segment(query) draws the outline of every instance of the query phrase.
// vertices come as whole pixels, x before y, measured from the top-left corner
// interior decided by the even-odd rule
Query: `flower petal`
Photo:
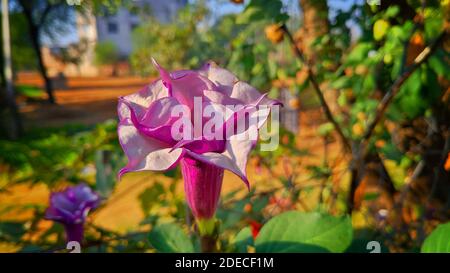
[[[155,62],[155,66],[156,66],[160,73],[162,80],[164,84],[167,88],[170,96],[172,96],[178,100],[181,103],[187,106],[191,109],[193,109],[194,102],[194,97],[202,97],[204,90],[215,90],[217,86],[206,77],[195,71],[188,70],[176,71],[172,73],[168,73],[165,69]]]
[[[223,93],[219,91],[211,90],[204,90],[203,94],[203,98],[211,102],[222,105],[234,106],[235,105],[242,105],[245,103],[236,98],[232,98]]]
[[[152,102],[163,97],[167,97],[168,93],[161,80],[158,80],[145,87],[141,90],[135,93],[125,96],[119,98],[118,110],[119,120],[130,118],[130,114],[129,107],[125,106],[123,102],[127,102],[134,110],[137,116],[141,118],[144,114],[146,109],[149,107]]]
[[[174,121],[176,118],[171,115],[172,108],[180,104],[175,98],[171,97],[164,97],[153,102],[149,107],[144,115],[140,121],[143,124],[148,127],[153,128],[165,125],[171,124],[171,121]]]
[[[159,99],[153,102],[145,113],[140,119],[138,116],[134,108],[126,101],[123,102],[124,105],[128,106],[130,114],[130,120],[138,130],[138,131],[147,136],[158,140],[169,145],[174,145],[176,142],[172,135],[172,126],[173,122],[175,122],[177,118],[171,116],[171,111],[173,107],[179,104],[175,98],[171,97],[164,97],[166,98]]]
[[[231,171],[244,181],[248,188],[249,184],[246,174],[245,169],[240,168],[233,160],[233,157],[228,154],[222,153],[222,154],[210,152],[202,154],[197,154],[188,150],[187,149],[186,154],[195,159],[227,170]]]
[[[204,75],[217,86],[217,90],[229,96],[231,95],[233,85],[238,82],[238,78],[234,74],[227,70],[218,66],[214,61],[210,61],[204,65],[198,72]]]
[[[224,125],[227,131],[232,130],[238,122],[243,122],[242,119],[246,119],[245,113],[249,113],[249,118],[258,121],[255,123],[244,123],[247,125],[242,132],[231,135],[226,142],[225,151],[219,154],[210,152],[199,154],[192,150],[187,149],[186,153],[190,156],[196,159],[228,170],[232,172],[242,179],[248,188],[249,184],[246,174],[246,167],[249,155],[256,144],[257,140],[257,134],[258,130],[265,122],[270,112],[270,108],[268,107],[259,108],[255,106],[247,106],[233,114]],[[252,131],[257,133],[252,137]],[[232,118],[234,122],[230,122]]]
[[[142,135],[135,127],[129,119],[128,119],[121,122],[118,127],[119,141],[128,159],[128,164],[119,173],[119,177],[127,172],[134,171],[154,170],[155,171],[167,170],[175,166],[182,156],[183,152],[182,149],[176,149],[172,151],[168,146],[160,141]]]
[[[233,87],[232,91],[230,96],[241,101],[245,104],[254,104],[256,101],[258,105],[281,105],[281,102],[265,97],[265,96],[261,98],[262,94],[256,89],[247,83],[242,81],[238,81]]]

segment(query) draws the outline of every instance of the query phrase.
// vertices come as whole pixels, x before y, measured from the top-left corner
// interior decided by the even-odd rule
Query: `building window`
[[[108,33],[113,34],[118,33],[118,27],[117,23],[113,22],[108,22],[107,26],[108,32]]]

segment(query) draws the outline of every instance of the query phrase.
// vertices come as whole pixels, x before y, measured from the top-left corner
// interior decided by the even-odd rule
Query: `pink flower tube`
[[[245,170],[249,153],[256,146],[257,137],[242,137],[258,130],[265,122],[270,112],[270,106],[279,104],[279,102],[269,99],[247,83],[238,80],[235,75],[211,62],[197,70],[182,70],[169,73],[154,62],[160,73],[160,78],[137,93],[119,98],[118,111],[120,122],[118,128],[119,141],[128,159],[128,164],[119,172],[119,177],[128,172],[147,171],[163,171],[174,167],[180,162],[187,202],[197,220],[213,219],[218,203],[225,169],[239,176],[248,188],[249,184]],[[180,123],[180,116],[174,115],[174,109],[181,106],[187,112],[189,124],[193,124],[190,131],[187,127],[179,127],[183,130],[174,130]],[[199,105],[203,109],[217,109],[216,115],[198,115]],[[201,131],[188,134],[196,129],[196,121],[200,121],[204,127],[200,127]],[[206,124],[214,120],[214,130],[206,131]],[[258,122],[249,122],[251,116]],[[240,131],[235,128],[243,124]]]

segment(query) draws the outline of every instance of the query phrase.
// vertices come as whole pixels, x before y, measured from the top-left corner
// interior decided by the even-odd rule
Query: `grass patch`
[[[43,90],[40,88],[35,86],[23,85],[17,85],[19,86],[15,86],[15,91],[16,89],[17,94],[27,97],[32,98],[39,98],[44,96],[44,90]]]

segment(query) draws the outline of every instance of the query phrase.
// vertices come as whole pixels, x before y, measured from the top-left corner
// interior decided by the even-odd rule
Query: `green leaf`
[[[366,193],[364,196],[364,200],[369,201],[376,200],[380,195],[380,193],[376,192],[369,192],[371,193]]]
[[[330,121],[319,126],[318,130],[318,134],[322,136],[326,136],[330,135],[333,131],[334,130],[334,126]]]
[[[335,89],[341,89],[348,88],[350,87],[352,83],[351,78],[345,76],[338,78],[336,81],[332,82],[331,87]]]
[[[263,195],[253,200],[252,205],[252,210],[256,212],[259,212],[263,210],[267,205],[269,201],[269,196],[267,195]]]
[[[422,97],[420,92],[422,85],[421,71],[417,70],[407,79],[401,88],[397,99],[400,107],[405,114],[410,118],[414,118],[423,112],[425,106],[425,102]]]
[[[279,0],[273,0],[269,1],[263,0],[251,0],[249,4],[248,4],[243,12],[237,17],[236,24],[247,24],[251,22],[254,22],[262,20],[266,20],[276,22],[282,22],[286,21],[289,17],[286,13],[282,12],[282,2]]]
[[[426,8],[424,12],[429,14],[426,18],[425,23],[424,21],[424,26],[426,37],[427,40],[431,40],[435,38],[437,34],[441,32],[443,27],[444,17],[443,13],[439,10],[434,9],[430,8]]]
[[[430,56],[429,60],[430,68],[431,68],[440,76],[442,76],[446,78],[446,79],[450,79],[449,70],[450,72],[450,65],[445,61],[446,57],[445,55],[438,51],[435,55],[431,56]]]
[[[262,253],[285,252],[343,252],[350,244],[352,240],[352,226],[350,217],[336,217],[329,215],[316,212],[310,213],[303,213],[295,211],[291,211],[276,216],[263,226],[256,240],[256,251]]]
[[[347,57],[346,63],[347,65],[358,64],[363,61],[367,59],[369,51],[373,49],[373,45],[370,43],[366,42],[362,42],[355,46],[352,50]]]
[[[394,17],[398,14],[400,10],[398,6],[391,6],[386,10],[385,15],[387,18]]]
[[[26,230],[25,229],[23,223],[17,222],[4,222],[0,223],[0,237],[4,238],[9,241],[20,241],[20,239],[24,234]]]
[[[190,253],[194,252],[194,248],[192,243],[189,238],[184,232],[181,227],[176,224],[172,223],[163,224],[157,225],[153,228],[149,234],[149,240],[151,244],[158,252],[169,253],[174,253],[181,252]]]
[[[398,163],[394,160],[388,159],[384,159],[383,162],[388,173],[392,179],[394,186],[397,190],[401,189],[405,184],[406,172],[405,168],[402,168],[399,163]],[[395,145],[387,144],[384,148],[390,149],[391,148],[395,149],[394,146]],[[385,153],[386,157],[399,157],[397,156],[392,156],[388,150]],[[393,153],[393,151],[390,152]]]
[[[421,253],[450,253],[450,222],[439,225],[425,240],[421,248]]]
[[[251,230],[249,227],[245,227],[236,235],[235,240],[236,251],[240,253],[247,253],[247,247],[249,246],[253,246],[254,244],[254,239],[253,239]]]

